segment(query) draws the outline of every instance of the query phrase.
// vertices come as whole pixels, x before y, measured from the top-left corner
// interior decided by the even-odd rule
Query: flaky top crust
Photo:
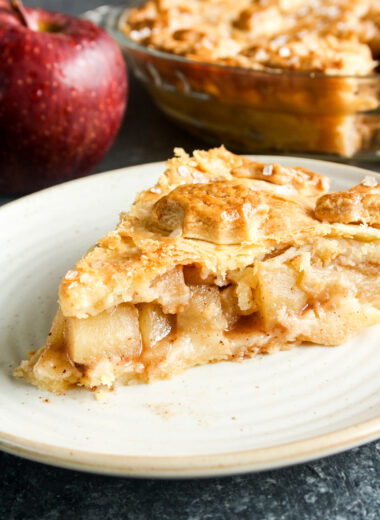
[[[60,288],[60,305],[64,316],[87,317],[124,302],[138,303],[155,299],[151,288],[160,278],[172,272],[178,266],[196,264],[205,272],[223,280],[232,272],[243,269],[256,261],[290,246],[311,243],[319,236],[356,237],[363,241],[380,240],[380,230],[368,226],[344,225],[339,218],[326,222],[314,213],[316,201],[325,195],[329,185],[327,177],[296,167],[288,168],[274,164],[263,164],[231,153],[222,147],[206,151],[195,151],[191,157],[182,150],[176,150],[176,156],[168,161],[166,170],[155,186],[140,193],[130,211],[122,214],[117,229],[106,235],[63,279]]]
[[[346,191],[328,194],[321,197],[317,202],[315,213],[320,220],[330,222],[352,223],[367,224],[373,226],[380,226],[380,184],[370,185],[363,183]]]
[[[160,232],[167,233],[174,233],[178,230],[179,234],[184,238],[203,240],[214,244],[227,245],[240,244],[244,242],[260,244],[272,239],[286,242],[303,230],[314,227],[315,223],[302,204],[279,195],[265,190],[253,184],[249,184],[231,180],[206,183],[186,184],[174,189],[155,203],[152,209],[151,224]]]
[[[130,38],[148,47],[198,60],[261,70],[310,71],[329,74],[367,75],[375,70],[380,30],[378,1],[374,0],[270,0],[261,1],[241,0],[194,0],[186,2],[182,0],[148,0],[142,5],[130,11],[123,29]]]

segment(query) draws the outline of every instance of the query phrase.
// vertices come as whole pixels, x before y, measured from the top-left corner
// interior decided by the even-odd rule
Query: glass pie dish
[[[85,15],[107,29],[118,42],[127,56],[131,68],[144,85],[156,103],[167,116],[186,129],[210,142],[217,144],[223,143],[231,149],[239,152],[260,153],[272,152],[314,156],[344,160],[377,160],[380,154],[380,74],[360,76],[272,70],[256,70],[234,66],[203,62],[149,48],[131,40],[121,31],[129,12],[123,7],[103,6]]]

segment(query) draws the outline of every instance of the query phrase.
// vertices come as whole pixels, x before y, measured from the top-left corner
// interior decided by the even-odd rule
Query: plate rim
[[[224,476],[269,470],[307,462],[338,453],[374,441],[380,437],[380,415],[379,417],[328,433],[302,440],[256,449],[205,455],[173,456],[141,456],[110,454],[65,448],[28,440],[24,438],[0,431],[0,448],[5,452],[35,461],[55,466],[98,474],[131,477],[162,478],[192,478]]]
[[[0,430],[0,449],[11,454],[58,467],[107,475],[153,478],[191,478],[223,476],[268,470],[303,463],[334,454],[362,445],[380,438],[380,415],[372,419],[364,421],[327,433],[288,443],[241,451],[202,455],[164,456],[120,455],[67,448],[35,441]],[[0,208],[0,219],[7,210],[16,208],[27,200],[37,199],[46,193],[58,192],[66,187],[86,183],[96,182],[105,176],[116,175],[132,170],[163,166],[166,161],[158,161],[124,167],[99,173],[65,182],[33,193],[3,204]],[[353,174],[380,176],[378,172],[357,166],[305,157],[251,154],[246,157],[281,163],[282,159],[304,162],[316,167],[326,165],[348,169]]]

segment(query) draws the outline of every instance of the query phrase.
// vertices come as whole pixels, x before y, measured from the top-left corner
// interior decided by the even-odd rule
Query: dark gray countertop
[[[119,519],[148,520],[220,520],[229,519],[302,520],[376,520],[380,519],[380,441],[311,463],[280,470],[242,476],[200,480],[170,481],[141,480],[98,476],[46,466],[0,452],[1,483],[0,488],[0,520],[52,520],[64,518],[82,520]],[[167,159],[174,146],[182,146],[188,150],[205,145],[176,127],[162,116],[139,85],[132,79],[128,112],[120,133],[113,147],[95,171],[104,171],[128,165]],[[103,3],[96,0],[25,0],[26,4],[77,14]],[[0,196],[0,204],[10,200]]]

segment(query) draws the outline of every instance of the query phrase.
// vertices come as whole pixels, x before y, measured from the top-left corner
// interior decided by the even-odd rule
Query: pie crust
[[[186,2],[182,0],[149,0],[141,6],[131,9],[122,30],[133,40],[148,47],[197,60],[260,70],[269,69],[317,72],[332,75],[366,75],[372,73],[377,65],[376,59],[380,50],[380,9],[376,0],[320,0],[312,2],[308,0],[266,0],[262,1],[242,0],[193,0]]]
[[[171,377],[192,366],[224,360],[241,360],[259,353],[270,353],[307,342],[325,345],[339,345],[363,329],[380,322],[380,235],[379,222],[380,186],[367,179],[360,185],[345,192],[328,194],[328,177],[300,168],[260,163],[231,153],[221,146],[207,151],[195,151],[191,157],[178,148],[154,187],[140,193],[128,213],[122,213],[117,228],[101,239],[63,278],[59,291],[59,307],[45,346],[22,361],[14,374],[43,389],[60,392],[77,385],[93,390],[101,387],[153,381]]]
[[[380,3],[376,0],[189,0],[148,0],[121,16],[119,28],[131,40],[124,45],[136,74],[166,114],[193,133],[215,139],[240,152],[272,153],[320,154],[367,159],[379,150],[379,110],[378,66],[380,54]]]

